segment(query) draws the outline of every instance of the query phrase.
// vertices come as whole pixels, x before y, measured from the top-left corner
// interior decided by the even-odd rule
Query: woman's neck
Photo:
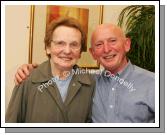
[[[61,69],[60,67],[56,66],[56,63],[55,65],[51,59],[50,58],[51,67],[51,71],[53,76],[57,76],[62,80],[64,80],[68,77],[69,73],[70,71],[71,73],[72,68],[68,69]]]

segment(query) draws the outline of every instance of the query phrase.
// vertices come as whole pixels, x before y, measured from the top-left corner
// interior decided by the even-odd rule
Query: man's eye
[[[117,40],[115,39],[109,39],[107,42],[111,45],[115,45]]]
[[[115,42],[117,40],[115,39],[110,39],[109,42]]]
[[[95,45],[97,47],[99,47],[103,44],[100,43]]]

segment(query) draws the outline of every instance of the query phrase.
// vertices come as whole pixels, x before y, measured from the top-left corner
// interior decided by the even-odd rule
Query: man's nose
[[[106,41],[105,43],[104,41],[104,52],[107,53],[111,50],[111,49]]]

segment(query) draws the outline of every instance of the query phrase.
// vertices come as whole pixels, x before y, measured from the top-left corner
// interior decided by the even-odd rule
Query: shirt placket
[[[117,88],[117,83],[114,81],[116,80],[110,79],[111,84],[108,86],[110,86],[109,91],[110,89],[109,94],[108,104],[107,117],[107,122],[115,122],[116,120],[116,113],[115,115],[116,111],[116,107],[117,95],[117,91],[116,86]]]

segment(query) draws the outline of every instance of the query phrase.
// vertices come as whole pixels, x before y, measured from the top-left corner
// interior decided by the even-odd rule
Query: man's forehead
[[[93,31],[93,35],[100,34],[102,33],[103,34],[106,32],[115,34],[119,36],[123,36],[124,38],[124,34],[121,28],[116,25],[112,24],[102,24],[98,26],[97,26],[94,32]]]

